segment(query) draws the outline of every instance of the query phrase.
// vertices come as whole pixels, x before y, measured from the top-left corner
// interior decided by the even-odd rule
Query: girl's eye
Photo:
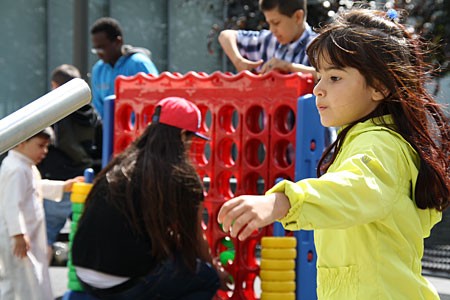
[[[339,81],[341,78],[337,76],[331,76],[330,79],[332,81]]]

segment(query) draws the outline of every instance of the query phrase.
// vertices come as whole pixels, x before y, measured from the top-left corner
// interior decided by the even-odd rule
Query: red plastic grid
[[[246,71],[235,75],[218,72],[211,74],[191,72],[184,75],[165,72],[158,76],[147,75],[142,73],[131,77],[120,76],[116,81],[115,123],[114,138],[114,154],[121,152],[133,140],[138,137],[150,121],[156,102],[168,96],[182,97],[195,103],[201,109],[203,122],[201,132],[212,137],[209,142],[198,139],[192,144],[191,157],[201,178],[210,178],[210,184],[206,194],[205,203],[208,219],[205,230],[213,255],[217,256],[226,249],[222,242],[228,235],[221,230],[220,225],[216,222],[218,210],[224,201],[242,194],[261,194],[271,187],[278,177],[294,179],[295,121],[298,97],[313,91],[313,81],[311,76],[298,73],[286,75],[274,72],[263,75],[256,75]],[[234,293],[219,292],[217,299],[256,299],[253,287],[255,278],[260,274],[255,252],[262,236],[271,234],[271,228],[264,228],[243,242],[233,239],[235,254],[235,260],[225,266],[234,279],[235,285]],[[264,188],[258,188],[257,182],[264,183]],[[134,124],[132,120],[132,112],[135,116]]]

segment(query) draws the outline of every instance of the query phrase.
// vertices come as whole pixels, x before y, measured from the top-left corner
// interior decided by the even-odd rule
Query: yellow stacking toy
[[[71,198],[72,206],[72,216],[71,231],[69,235],[69,246],[71,250],[73,239],[77,229],[78,221],[83,213],[85,201],[92,187],[93,172],[92,169],[86,169],[84,174],[85,178],[85,182],[75,183],[72,188]],[[72,256],[70,251],[69,255],[68,266],[68,288],[72,291],[82,291],[84,290],[76,276],[76,272],[74,267],[72,263]]]
[[[261,241],[261,261],[260,268],[261,290],[261,300],[273,300],[277,299],[290,300],[295,300],[296,297],[295,292],[296,287],[295,280],[295,269],[296,247],[297,241],[295,237],[263,237]]]

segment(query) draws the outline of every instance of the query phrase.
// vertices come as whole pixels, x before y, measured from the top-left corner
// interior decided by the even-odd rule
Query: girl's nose
[[[315,86],[313,90],[313,94],[317,97],[323,97],[325,94],[324,90],[321,85],[319,80],[319,82],[315,85]]]

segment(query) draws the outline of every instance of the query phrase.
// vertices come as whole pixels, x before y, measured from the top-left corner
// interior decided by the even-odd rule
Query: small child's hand
[[[84,176],[77,176],[77,177],[70,179],[66,180],[64,184],[64,192],[70,192],[72,191],[72,187],[74,183],[80,182],[84,182]]]
[[[28,237],[23,234],[19,234],[14,236],[14,247],[13,252],[14,256],[15,256],[19,258],[23,258],[26,256],[27,252],[30,248],[30,244],[28,238]]]

